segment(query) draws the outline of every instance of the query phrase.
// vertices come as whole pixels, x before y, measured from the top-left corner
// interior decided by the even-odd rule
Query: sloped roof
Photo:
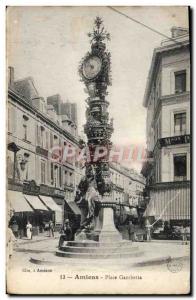
[[[25,97],[28,102],[31,103],[31,99],[39,97],[39,95],[37,89],[35,87],[34,82],[32,77],[28,77],[23,79],[15,81],[14,83],[14,87],[17,92],[21,95]]]

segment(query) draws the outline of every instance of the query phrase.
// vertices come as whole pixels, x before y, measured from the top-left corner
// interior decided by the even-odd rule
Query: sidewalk
[[[55,232],[54,237],[51,237],[46,233],[34,236],[33,236],[32,240],[30,240],[25,237],[24,237],[21,239],[17,239],[17,244],[20,245],[26,244],[30,244],[43,241],[48,240],[59,239],[60,234],[57,232]]]
[[[182,245],[182,242],[184,241],[180,240],[157,240],[159,239],[155,240],[157,239],[153,239],[150,241],[145,241],[143,242],[150,243],[158,243],[171,244],[169,243],[174,244]],[[187,241],[187,244],[190,245],[190,241]]]

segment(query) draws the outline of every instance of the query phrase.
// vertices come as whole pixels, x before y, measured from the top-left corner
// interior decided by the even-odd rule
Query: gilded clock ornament
[[[89,56],[91,57],[87,57],[83,64],[83,74],[85,78],[89,79],[93,79],[97,77],[97,76],[100,72],[102,67],[102,63],[101,59],[97,56]]]

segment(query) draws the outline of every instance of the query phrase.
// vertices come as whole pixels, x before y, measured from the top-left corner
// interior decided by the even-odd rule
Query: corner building
[[[189,32],[186,28],[173,27],[171,30],[173,41],[169,40],[163,41],[160,47],[154,49],[153,55],[148,77],[143,104],[147,109],[146,133],[147,139],[147,160],[142,169],[142,173],[146,178],[146,189],[148,197],[147,207],[143,217],[151,219],[151,223],[158,219],[170,221],[174,225],[189,224],[190,218],[190,144],[191,140],[190,129],[190,63]]]

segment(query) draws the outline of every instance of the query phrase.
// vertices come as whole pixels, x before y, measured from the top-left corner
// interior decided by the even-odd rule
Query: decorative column
[[[109,102],[105,99],[108,94],[107,87],[111,85],[110,68],[110,52],[107,51],[105,41],[110,40],[110,36],[104,28],[101,20],[98,16],[95,20],[95,27],[93,28],[93,32],[88,34],[90,38],[91,49],[83,59],[79,67],[79,74],[86,87],[86,91],[88,95],[86,102],[88,106],[86,112],[86,123],[84,126],[84,130],[87,136],[88,142],[87,141],[88,151],[86,166],[86,178],[94,178],[99,193],[101,197],[101,209],[98,217],[95,217],[94,221],[95,225],[94,231],[99,232],[101,229],[100,239],[109,241],[114,240],[120,240],[121,236],[114,224],[113,209],[114,204],[111,199],[111,192],[112,186],[110,177],[109,156],[112,144],[110,140],[113,130],[113,120],[109,120],[109,115],[108,110]]]

